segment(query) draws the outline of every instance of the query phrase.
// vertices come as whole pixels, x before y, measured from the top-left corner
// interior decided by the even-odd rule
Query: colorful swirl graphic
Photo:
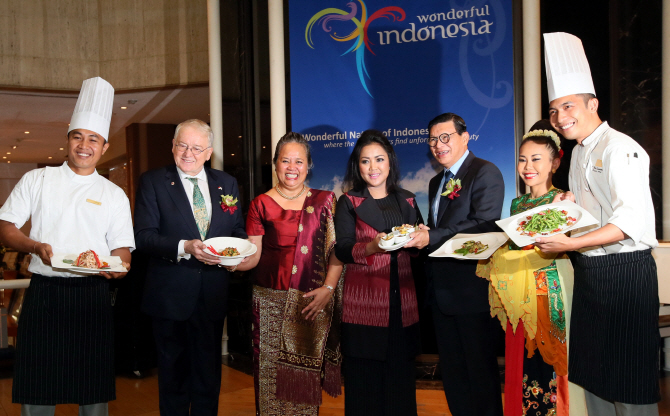
[[[371,79],[365,66],[364,56],[364,52],[366,48],[374,55],[371,46],[375,44],[369,40],[367,33],[370,23],[379,18],[385,18],[391,21],[403,21],[407,15],[402,8],[394,6],[389,6],[379,10],[374,13],[368,18],[367,16],[368,10],[363,0],[357,0],[360,5],[361,11],[361,16],[360,20],[356,18],[358,11],[358,5],[354,2],[348,2],[347,6],[350,10],[350,12],[335,8],[330,8],[324,9],[312,16],[308,22],[305,31],[305,38],[307,45],[314,50],[314,44],[312,40],[312,28],[319,23],[324,32],[329,33],[333,30],[329,24],[334,21],[351,22],[356,26],[347,36],[338,36],[336,33],[329,36],[334,40],[340,42],[354,41],[352,45],[342,56],[355,51],[357,72],[361,83],[368,95],[372,96],[366,83],[366,78]],[[360,47],[365,43],[365,48]]]

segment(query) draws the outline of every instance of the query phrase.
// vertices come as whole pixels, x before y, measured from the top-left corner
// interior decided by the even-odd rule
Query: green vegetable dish
[[[568,215],[567,211],[554,208],[540,211],[532,215],[526,216],[519,224],[517,231],[522,235],[526,235],[532,237],[536,235],[547,235],[561,232],[565,228],[573,225],[578,221],[573,217]]]
[[[454,250],[454,254],[459,254],[465,256],[469,254],[477,254],[481,253],[485,251],[489,248],[490,245],[484,244],[480,241],[469,240],[464,243],[461,248]]]

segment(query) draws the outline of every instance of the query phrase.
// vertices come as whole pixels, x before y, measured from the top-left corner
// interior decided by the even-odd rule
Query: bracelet
[[[334,289],[332,286],[328,285],[324,285],[321,287],[324,287],[328,289],[330,293],[331,295]]]
[[[36,254],[35,251],[35,247],[36,249],[37,242],[36,242],[33,247],[32,253]]]

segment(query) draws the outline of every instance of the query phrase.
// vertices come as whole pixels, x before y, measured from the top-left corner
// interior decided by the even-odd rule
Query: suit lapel
[[[230,215],[223,212],[221,208],[221,196],[224,195],[223,184],[219,184],[210,170],[205,167],[208,180],[208,184],[211,202],[212,204],[212,210],[209,231],[208,229],[207,238],[210,238],[210,231],[218,229],[224,220],[224,215]]]
[[[463,187],[464,185],[463,180],[467,174],[472,161],[475,157],[473,153],[474,152],[470,152],[459,169],[457,173],[453,178],[454,180],[459,179],[461,180]],[[441,197],[440,204],[438,212],[437,220],[437,224],[440,224],[442,218],[445,212],[449,205],[453,200],[447,197]],[[438,184],[439,187],[439,181]]]
[[[196,240],[201,238],[194,217],[192,208],[186,195],[186,192],[184,188],[175,166],[168,168],[165,179],[165,185],[167,193],[169,194],[178,210],[182,216],[187,227]]]
[[[434,205],[435,199],[440,182],[440,179],[443,174],[441,170],[441,172],[432,178],[429,183],[429,212],[428,221],[431,227],[435,227],[435,224],[430,224],[433,222],[434,212]]]

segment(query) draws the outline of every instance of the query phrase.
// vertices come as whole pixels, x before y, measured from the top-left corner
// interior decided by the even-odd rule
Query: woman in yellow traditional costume
[[[497,316],[506,332],[505,375],[505,416],[537,415],[569,416],[567,368],[567,351],[568,329],[573,278],[572,267],[565,253],[559,256],[544,254],[532,245],[520,248],[510,241],[509,245],[505,245],[496,251],[491,258],[478,266],[477,274],[490,280],[489,295],[492,316]],[[512,200],[511,215],[515,215],[541,205],[552,203],[555,195],[564,192],[552,186],[552,176],[560,165],[562,153],[559,139],[555,132],[548,130],[533,130],[524,136],[520,149],[517,170],[530,192]]]

